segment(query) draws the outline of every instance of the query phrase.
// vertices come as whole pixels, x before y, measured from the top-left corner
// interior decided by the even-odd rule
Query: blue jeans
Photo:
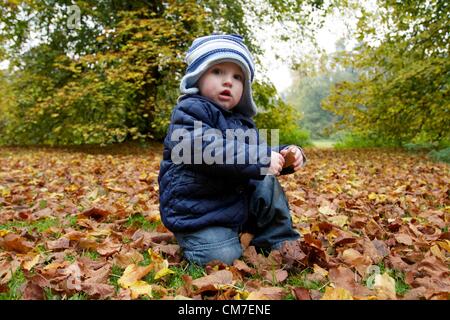
[[[242,254],[242,248],[239,239],[239,233],[244,232],[252,233],[254,237],[250,243],[257,248],[266,251],[280,248],[283,242],[297,240],[301,235],[292,228],[292,222],[288,202],[284,192],[276,177],[268,174],[263,180],[250,180],[249,185],[249,210],[248,220],[238,228],[235,229],[217,226],[208,227],[194,232],[184,233],[175,233],[178,242],[184,253],[186,259],[197,264],[204,265],[213,260],[220,260],[227,264],[232,264],[234,260],[240,258]]]

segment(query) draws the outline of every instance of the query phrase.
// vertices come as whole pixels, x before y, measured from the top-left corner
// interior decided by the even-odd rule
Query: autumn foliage
[[[214,261],[204,268],[186,264],[173,235],[161,223],[159,215],[157,174],[161,157],[161,145],[155,145],[148,148],[116,148],[114,152],[101,152],[97,150],[0,148],[0,297],[4,299],[321,299],[448,299],[450,290],[449,269],[450,236],[448,229],[450,214],[449,188],[450,178],[448,164],[430,162],[425,157],[391,150],[340,151],[307,149],[308,165],[295,174],[280,178],[289,199],[294,226],[303,234],[302,240],[288,245],[265,256],[248,245],[252,235],[242,234],[241,242],[245,249],[243,257],[230,266]]]

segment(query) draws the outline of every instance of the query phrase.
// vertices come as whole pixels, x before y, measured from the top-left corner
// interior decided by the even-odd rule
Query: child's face
[[[225,109],[230,110],[238,104],[242,96],[244,83],[244,74],[241,68],[237,64],[230,62],[222,62],[211,67],[202,75],[198,82],[198,85],[201,95],[211,99]]]

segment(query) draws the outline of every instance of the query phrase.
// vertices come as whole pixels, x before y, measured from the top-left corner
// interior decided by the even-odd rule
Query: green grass
[[[118,279],[122,276],[125,269],[122,268],[116,265],[113,265],[111,271],[111,273],[109,277],[109,283],[114,286],[116,293],[120,290],[120,287],[118,283]]]
[[[182,280],[182,276],[187,274],[187,275],[191,276],[193,280],[197,279],[206,275],[205,269],[198,265],[191,263],[183,267],[171,267],[170,269],[176,273],[167,276],[166,282],[168,288],[177,289],[183,285],[184,281]]]
[[[87,294],[83,292],[78,292],[74,294],[67,299],[68,300],[87,300],[88,298]]]
[[[311,281],[306,278],[308,274],[314,273],[312,272],[314,271],[310,268],[306,268],[299,273],[297,274],[290,275],[287,280],[287,284],[291,285],[291,286],[303,288],[311,290],[318,290],[322,292],[326,291],[325,290],[326,285],[328,282]]]
[[[52,289],[47,287],[48,288],[44,288],[44,294],[45,300],[61,300],[61,296],[60,296],[57,294],[53,293]]]
[[[312,140],[312,145],[317,148],[333,148],[336,142],[335,140],[327,139],[323,139],[319,140]]]
[[[129,216],[127,221],[126,224],[127,227],[134,227],[142,229],[149,231],[155,230],[160,224],[160,222],[159,221],[155,222],[151,222],[145,219],[145,218],[141,213],[137,213]]]
[[[392,269],[388,269],[388,273],[395,281],[395,289],[397,294],[403,296],[406,292],[410,290],[410,286],[405,282],[405,274],[402,272],[398,270]]]
[[[21,295],[19,291],[20,287],[26,282],[26,279],[22,270],[19,267],[14,273],[8,283],[8,288],[9,288],[8,292],[4,293],[0,293],[0,300],[16,300],[20,299]]]
[[[447,147],[447,148],[439,150],[432,150],[432,151],[428,153],[428,157],[435,161],[445,162],[446,163],[450,164],[450,147]]]
[[[76,258],[76,257],[70,254],[66,254],[64,257],[64,260],[69,262],[71,263],[75,262]]]
[[[0,225],[0,230],[5,229],[9,230],[14,229],[20,229],[25,228],[29,231],[35,230],[41,233],[47,230],[52,227],[58,226],[60,221],[56,218],[43,218],[45,219],[40,219],[36,221],[13,221],[5,223]]]
[[[77,219],[78,221],[77,215],[68,215],[67,214],[66,219],[70,227],[75,228],[76,228],[77,224]]]
[[[82,252],[82,256],[85,256],[90,258],[90,259],[95,261],[96,260],[100,257],[100,254],[98,252],[91,250],[85,250]]]

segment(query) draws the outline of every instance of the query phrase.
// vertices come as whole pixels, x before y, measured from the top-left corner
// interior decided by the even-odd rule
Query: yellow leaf
[[[124,288],[128,288],[133,284],[149,273],[153,268],[153,266],[151,265],[142,267],[134,264],[130,264],[132,265],[127,266],[122,276],[118,279],[118,284]]]
[[[337,215],[339,216],[329,217],[328,219],[330,222],[342,228],[343,227],[348,223],[348,216],[342,215]]]
[[[379,274],[375,275],[374,284],[373,288],[375,289],[378,298],[383,299],[396,299],[395,284],[395,280],[386,273],[384,273],[381,275]]]
[[[375,200],[379,197],[376,196],[378,195],[376,194],[372,192],[372,193],[369,194],[368,197],[369,200]]]
[[[0,237],[2,237],[11,232],[8,230],[0,230]]]
[[[40,254],[36,254],[31,260],[25,261],[23,263],[23,268],[28,271],[32,269],[39,261],[40,257]]]
[[[111,230],[109,229],[96,229],[93,231],[88,233],[87,237],[90,239],[94,238],[95,237],[107,236],[111,234]]]
[[[181,295],[176,295],[173,300],[192,300],[194,299]]]
[[[328,271],[322,268],[316,264],[313,265],[314,273],[317,273],[323,276],[324,277],[326,277],[328,275]]]
[[[430,250],[434,256],[438,257],[440,259],[444,262],[446,262],[446,259],[444,255],[441,251],[437,245],[433,245],[430,249]]]
[[[168,268],[164,268],[160,270],[155,274],[154,279],[156,280],[165,276],[169,274],[173,274],[176,273],[172,270]]]
[[[325,292],[321,299],[322,300],[353,300],[353,297],[351,293],[347,290],[339,287],[335,288],[328,286],[327,286],[325,290]]]
[[[319,208],[319,212],[325,215],[333,215],[337,214],[335,210],[334,210],[328,206],[326,205],[327,206],[322,206]]]
[[[152,294],[152,286],[146,282],[141,280],[140,280],[133,283],[129,286],[129,288],[131,292],[131,297],[132,299],[136,299],[141,295],[147,295],[151,298],[153,297]]]
[[[248,295],[246,300],[269,300],[269,298],[262,293],[258,291],[253,291]]]
[[[440,247],[448,252],[450,252],[450,240],[446,240],[444,241],[440,241],[436,242]]]
[[[150,248],[148,250],[149,255],[151,259],[152,263],[156,264],[157,263],[162,263],[164,260],[164,258],[160,255],[154,251]]]

